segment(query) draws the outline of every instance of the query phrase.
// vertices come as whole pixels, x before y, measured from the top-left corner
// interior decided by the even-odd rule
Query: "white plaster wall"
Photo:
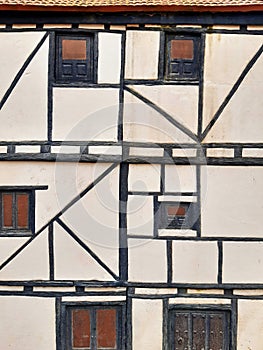
[[[42,227],[74,198],[98,177],[102,173],[112,165],[99,163],[94,164],[74,163],[63,163],[59,162],[55,163],[31,162],[0,162],[0,184],[3,186],[28,186],[47,185],[49,190],[36,190],[36,231]],[[116,186],[113,181],[113,186]]]
[[[129,281],[138,282],[167,282],[167,268],[166,245],[166,241],[161,241],[146,239],[129,239],[128,245],[129,249],[129,261],[128,265]]]
[[[263,167],[222,167],[218,166],[216,167],[210,166],[208,167],[203,167],[201,172],[202,182],[201,188],[202,192],[201,212],[202,218],[202,236],[249,237],[262,237],[261,223],[260,219],[262,215],[263,207]]]
[[[162,115],[146,104],[131,94],[132,93],[125,92],[124,97],[124,141],[145,142],[149,142],[160,143],[164,142],[171,143],[193,143],[193,140],[183,132],[176,127]]]
[[[1,239],[0,244],[1,242],[0,248],[1,246],[0,253],[0,264],[2,263],[9,257],[21,246],[28,240],[28,237],[21,238],[17,237],[1,237]]]
[[[11,84],[14,79],[16,75],[22,67],[25,61],[38,44],[45,34],[44,32],[38,32],[20,32],[6,33],[2,32],[0,35],[1,57],[0,58],[0,74],[1,78],[0,95],[0,101]]]
[[[92,140],[113,141],[117,141],[117,128],[119,104],[119,89],[109,89],[98,88],[94,89],[90,88],[56,88],[53,90],[54,96],[53,121],[53,140],[80,140],[85,141]]]
[[[237,346],[238,350],[262,350],[262,340],[263,318],[263,300],[239,300],[238,305],[238,321],[237,342]]]
[[[231,299],[221,298],[223,299],[217,298],[203,298],[205,297],[199,298],[193,298],[189,297],[185,298],[181,297],[177,297],[175,298],[171,298],[169,299],[169,303],[172,304],[199,305],[214,305],[231,304]],[[211,292],[208,293],[211,294]]]
[[[88,280],[111,281],[113,280],[113,277],[103,268],[96,262],[94,258],[83,249],[62,227],[55,223],[54,228],[54,265],[55,279],[62,280]]]
[[[263,122],[261,116],[261,112],[263,107],[263,103],[262,99],[257,97],[262,95],[263,91],[263,83],[260,78],[263,73],[263,57],[261,56],[249,72],[240,86],[228,104],[220,117],[204,141],[211,142],[262,142],[263,138],[262,136]],[[261,39],[263,43],[263,38],[261,35]]]
[[[263,283],[263,275],[262,271],[263,267],[263,242],[246,242],[242,243],[236,242],[235,243],[225,242],[223,245],[223,283]]]
[[[203,129],[205,128],[216,112],[226,96],[250,60],[262,44],[262,36],[250,35],[226,34],[214,34],[206,34],[205,66],[204,64],[204,95],[203,118]]]
[[[38,236],[28,245],[12,260],[0,271],[0,280],[5,280],[9,281],[12,280],[16,281],[25,280],[49,280],[49,262],[48,239],[48,230],[45,230]]]
[[[218,259],[217,242],[193,242],[173,241],[173,282],[184,283],[217,283],[217,271]]]
[[[49,39],[46,40],[25,71],[7,100],[0,112],[0,121],[1,123],[0,136],[1,141],[44,140],[47,138],[47,94],[48,72],[48,61]],[[11,40],[9,41],[14,44],[15,49],[7,47],[6,50],[11,50],[12,56],[16,57],[16,45],[20,46],[25,45],[26,52],[22,52],[22,48],[17,51],[18,62],[14,63],[9,52],[10,63],[4,62],[2,67],[0,61],[1,71],[5,66],[5,72],[0,71],[1,81],[1,86],[9,87],[12,81],[13,75],[12,69],[16,67],[15,72],[17,73],[25,61],[20,61],[30,55],[29,47],[31,48],[32,44],[36,45],[43,34],[34,35],[30,33],[31,35],[24,37],[24,32],[21,38],[19,33],[15,41]],[[0,45],[2,45],[1,40],[2,33],[0,37]],[[4,54],[2,59],[6,59]],[[33,40],[29,45],[29,41]],[[3,77],[3,85],[2,82],[2,75]],[[6,93],[3,90],[2,94]]]
[[[157,79],[158,77],[159,45],[160,47],[160,32],[156,31],[143,31],[131,30],[126,32],[126,55],[125,78],[128,79]]]
[[[132,304],[132,312],[133,334],[133,350],[160,350],[162,347],[162,321],[163,317],[162,312],[162,300],[139,300],[133,299]]]
[[[127,231],[128,235],[146,235],[153,236],[154,211],[153,206],[153,196],[131,196],[131,194],[128,198],[127,209]]]
[[[55,337],[55,300],[50,298],[40,298],[36,297],[32,298],[24,297],[2,297],[0,299],[0,327],[1,349],[20,350],[32,350],[36,349],[41,350],[56,350]]]
[[[130,191],[138,191],[147,192],[160,191],[160,165],[152,164],[144,164],[140,165],[136,164],[130,164],[129,166],[128,189]]]
[[[98,36],[98,83],[119,83],[120,79],[121,61],[121,38],[122,38],[121,34],[103,33],[99,33]]]
[[[194,166],[166,165],[165,168],[165,191],[170,192],[195,192],[196,190],[196,167]]]
[[[131,87],[135,90],[165,111],[177,121],[189,129],[194,133],[197,133],[198,117],[198,91],[199,91],[197,86],[185,86],[173,85],[153,86],[137,85]]]
[[[80,200],[73,206],[62,216],[62,220],[73,230],[75,234],[89,246],[116,274],[118,274],[119,236],[119,230],[118,226],[119,222],[119,169],[116,168],[106,177],[100,182]]]

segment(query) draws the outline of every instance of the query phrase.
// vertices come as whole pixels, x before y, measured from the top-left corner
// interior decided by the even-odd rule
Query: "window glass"
[[[86,60],[87,56],[86,51],[87,50],[86,45],[86,40],[76,40],[62,39],[62,59],[65,60]]]
[[[178,34],[166,34],[166,48],[165,67],[165,71],[164,78],[168,80],[181,81],[188,82],[199,79],[200,63],[200,35]]]
[[[192,60],[194,56],[194,45],[193,40],[171,40],[170,53],[170,58],[173,59],[188,59]]]
[[[75,35],[64,34],[66,35],[59,34],[56,38],[56,79],[57,83],[67,84],[74,83],[93,82],[94,74],[94,37],[90,34]]]

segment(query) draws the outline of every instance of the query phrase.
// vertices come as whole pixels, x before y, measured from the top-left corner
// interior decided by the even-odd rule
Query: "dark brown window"
[[[158,202],[158,207],[156,211],[156,215],[159,229],[195,229],[198,218],[197,208],[196,203],[192,202]]]
[[[166,38],[166,57],[165,78],[169,80],[181,80],[185,81],[190,80],[198,80],[199,76],[200,56],[200,37],[198,36],[179,35],[169,34]]]
[[[1,213],[0,224],[1,233],[24,232],[32,231],[33,227],[32,209],[33,205],[32,192],[14,191],[0,191],[0,209]]]
[[[56,51],[56,78],[57,82],[66,83],[89,82],[93,82],[94,75],[93,71],[94,69],[94,65],[93,44],[94,40],[93,35],[85,35],[74,36],[70,35],[58,35],[56,41],[57,50]]]
[[[170,346],[169,350],[183,350],[187,349],[196,350],[230,350],[230,315],[229,311],[211,311],[205,310],[187,311],[171,310],[170,313],[169,324]]]
[[[67,313],[66,342],[64,349],[69,350],[123,350],[121,337],[122,335],[122,308],[118,306],[89,306],[85,307],[81,306],[79,307],[66,307]]]

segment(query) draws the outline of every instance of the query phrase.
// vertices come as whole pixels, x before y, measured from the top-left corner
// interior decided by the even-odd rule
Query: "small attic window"
[[[191,229],[196,230],[195,226],[197,218],[197,211],[196,213],[197,208],[196,203],[192,202],[159,202],[158,205],[157,215],[158,221],[158,229]]]
[[[94,37],[90,34],[85,35],[58,35],[56,41],[56,81],[59,83],[68,83],[89,82],[93,82],[94,76],[94,62],[93,47]]]
[[[165,74],[165,79],[170,80],[187,81],[199,80],[200,55],[200,36],[181,35],[175,34],[167,34],[166,39],[166,51]]]

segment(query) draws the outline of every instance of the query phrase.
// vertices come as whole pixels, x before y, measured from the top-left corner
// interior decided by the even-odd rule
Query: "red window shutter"
[[[25,228],[25,229],[29,227],[28,219],[29,217],[29,195],[27,194],[17,194],[17,227],[20,228]]]
[[[90,312],[89,310],[82,309],[72,310],[72,336],[73,348],[90,348]]]
[[[2,195],[3,219],[3,227],[8,228],[12,227],[14,226],[13,219],[13,194],[5,193]]]
[[[116,341],[116,310],[114,309],[100,309],[102,310],[97,310],[97,348],[100,349],[106,348],[111,349],[116,349],[117,346]]]

